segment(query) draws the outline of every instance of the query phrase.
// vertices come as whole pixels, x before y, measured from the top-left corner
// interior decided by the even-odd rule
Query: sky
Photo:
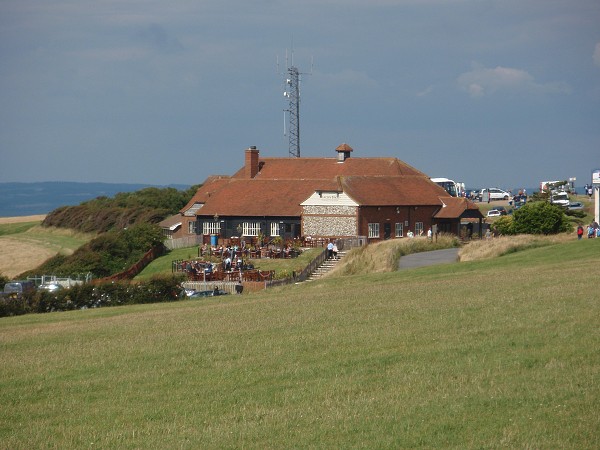
[[[293,64],[301,73],[300,130],[300,157],[336,157],[335,148],[344,141],[354,148],[353,157],[396,157],[432,177],[449,177],[472,188],[493,187],[508,189],[538,186],[540,181],[576,178],[576,187],[591,181],[591,171],[600,167],[600,0],[218,0],[0,0],[0,182],[60,181],[191,185],[203,182],[211,174],[231,175],[244,165],[244,149],[255,145],[263,157],[289,157],[284,111],[288,106],[284,93],[287,68]]]

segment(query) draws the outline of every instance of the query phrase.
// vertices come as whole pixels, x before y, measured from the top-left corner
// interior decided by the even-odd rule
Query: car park
[[[498,188],[485,188],[480,191],[479,196],[479,201],[483,201],[484,195],[489,194],[489,201],[498,200],[508,200],[512,195],[508,192]]]

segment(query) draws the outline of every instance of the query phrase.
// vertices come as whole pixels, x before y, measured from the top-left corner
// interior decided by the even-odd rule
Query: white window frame
[[[203,222],[203,234],[205,235],[220,234],[221,228],[221,224],[220,222],[216,222],[206,221],[207,222]]]
[[[368,226],[368,238],[379,238],[380,236],[380,224],[378,223],[369,223]]]
[[[196,234],[197,226],[197,222],[195,221],[191,221],[189,222],[188,223],[188,234]]]
[[[244,235],[242,236],[254,236],[254,237],[258,236],[261,230],[260,223],[261,222],[244,222],[242,225],[243,230],[242,234]]]
[[[424,230],[423,222],[415,222],[415,236],[420,236],[423,234]]]
[[[404,228],[403,223],[395,223],[395,238],[404,237],[404,231],[403,233]]]
[[[271,222],[270,227],[270,236],[272,237],[276,236],[280,236],[280,223],[278,222]]]

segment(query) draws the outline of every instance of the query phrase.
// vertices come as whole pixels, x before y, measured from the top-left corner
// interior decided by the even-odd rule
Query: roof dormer
[[[338,152],[338,159],[337,159],[339,163],[343,163],[346,159],[350,158],[350,152],[354,151],[353,150],[348,144],[344,143],[340,144],[336,149],[337,154]]]

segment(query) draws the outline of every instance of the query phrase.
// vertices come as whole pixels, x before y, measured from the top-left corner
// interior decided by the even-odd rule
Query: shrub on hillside
[[[74,229],[83,232],[96,232],[100,233],[115,229],[122,229],[140,223],[157,223],[170,215],[175,214],[184,207],[199,187],[195,185],[184,191],[180,191],[174,188],[148,188],[133,192],[116,194],[114,198],[102,197],[87,201],[75,206],[64,206],[56,209],[47,215],[41,225]]]
[[[137,262],[149,250],[154,246],[162,243],[163,238],[161,229],[157,225],[142,223],[123,230],[104,233],[78,249],[71,256],[57,255],[35,269],[27,272],[20,276],[30,276],[42,274],[50,274],[58,276],[72,276],[82,274],[91,273],[97,278],[106,277],[121,272]]]
[[[540,201],[538,202],[529,202],[513,212],[513,229],[515,234],[555,234],[568,231],[572,228],[566,215],[561,207],[546,202]]]

